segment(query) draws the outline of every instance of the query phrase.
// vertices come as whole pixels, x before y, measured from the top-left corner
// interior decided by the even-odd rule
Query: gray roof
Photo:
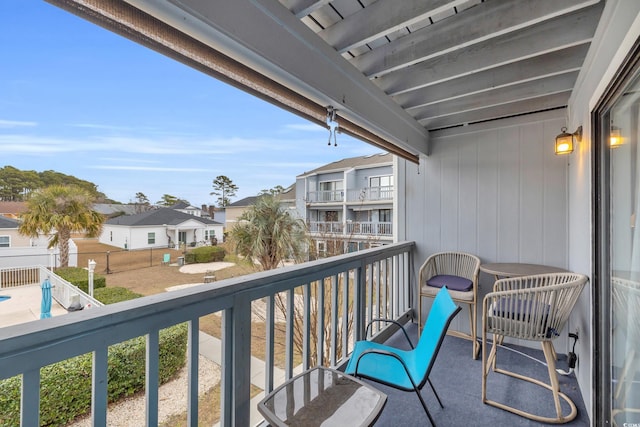
[[[0,215],[0,229],[15,229],[19,227],[20,222],[14,219],[10,218],[4,217]]]
[[[308,175],[322,172],[333,171],[342,171],[354,168],[365,166],[387,164],[391,165],[393,157],[391,153],[381,153],[377,154],[343,159],[325,165],[299,175],[297,177],[302,177]]]
[[[170,208],[159,208],[137,214],[121,216],[107,220],[106,224],[116,225],[135,226],[170,225],[177,225],[188,220],[194,220],[204,224],[215,225],[222,225],[221,223],[205,218],[199,217],[181,212]]]
[[[228,205],[226,206],[229,207],[243,207],[250,206],[255,204],[257,199],[257,196],[249,196],[251,197],[247,197],[235,202]]]
[[[98,204],[94,204],[93,209],[97,212],[107,216],[111,216],[115,214],[119,214],[123,213],[126,215],[133,215],[143,207],[139,205],[127,204],[112,204],[100,203]]]

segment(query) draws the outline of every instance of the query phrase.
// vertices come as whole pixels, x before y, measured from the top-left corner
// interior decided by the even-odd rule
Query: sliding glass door
[[[601,107],[595,118],[598,131],[596,173],[599,183],[596,193],[597,204],[596,263],[597,341],[596,362],[599,366],[597,381],[602,392],[596,396],[599,415],[596,424],[619,426],[640,426],[640,149],[640,65],[637,57],[631,58],[613,86],[608,99]]]

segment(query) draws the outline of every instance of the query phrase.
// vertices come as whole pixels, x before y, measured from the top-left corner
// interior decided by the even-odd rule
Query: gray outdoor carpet
[[[529,420],[492,406],[483,404],[481,398],[481,359],[473,360],[471,356],[471,342],[463,339],[447,336],[443,343],[430,376],[431,380],[443,403],[444,409],[440,407],[428,384],[422,389],[422,395],[438,427],[507,426],[540,426],[544,424]],[[555,410],[551,392],[538,386],[500,374],[490,372],[488,379],[487,393],[489,398],[539,415],[555,417]],[[370,381],[366,381],[388,395],[387,402],[375,426],[428,426],[429,422],[415,393],[402,391]],[[518,353],[498,348],[498,366],[548,382],[548,372],[546,366]],[[589,420],[580,391],[574,374],[567,376],[558,375],[561,391],[568,395],[578,407],[578,414],[575,420],[563,425],[572,426],[589,426]],[[517,347],[511,347],[540,361],[544,361],[543,351]],[[386,343],[401,348],[408,348],[405,338],[397,333]],[[558,355],[557,368],[567,370],[565,355]],[[410,338],[415,340],[417,336],[417,328],[415,324],[407,325]],[[565,415],[569,413],[568,406],[562,401]]]

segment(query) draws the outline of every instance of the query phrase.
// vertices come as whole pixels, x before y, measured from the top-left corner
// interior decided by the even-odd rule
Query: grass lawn
[[[149,251],[123,251],[118,253],[123,257],[119,261],[119,269],[110,268],[114,272],[110,274],[104,274],[105,265],[100,266],[99,259],[105,259],[104,255],[107,251],[121,251],[115,247],[98,243],[96,239],[78,239],[74,241],[78,247],[78,266],[86,266],[89,259],[95,259],[98,264],[96,271],[105,276],[107,287],[122,287],[146,296],[165,292],[166,288],[176,285],[196,283],[202,283],[204,274],[195,274],[181,273],[177,265],[162,266],[158,260],[157,265],[149,266]],[[216,279],[219,280],[246,275],[259,271],[258,267],[244,261],[239,261],[232,253],[224,260],[237,263],[231,267],[216,271]],[[263,322],[252,322],[252,354],[258,358],[265,360],[265,326]],[[211,314],[200,319],[200,330],[210,335],[220,338],[221,316]],[[276,366],[283,368],[285,347],[284,342],[284,324],[277,324],[275,334],[275,346],[274,355]],[[163,250],[153,250],[154,256],[158,255],[160,260],[163,252],[171,252],[172,261],[182,252]],[[301,357],[297,353],[294,358],[295,364],[300,363]]]

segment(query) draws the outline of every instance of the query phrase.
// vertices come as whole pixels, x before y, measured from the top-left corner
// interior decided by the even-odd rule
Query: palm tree
[[[285,259],[292,258],[298,261],[303,259],[307,246],[308,240],[303,220],[292,218],[286,211],[281,208],[278,199],[271,195],[263,195],[258,198],[257,202],[241,215],[239,222],[231,231],[231,238],[235,245],[236,252],[252,261],[258,261],[264,270],[274,269]]]
[[[94,196],[84,189],[76,186],[69,186],[55,185],[32,192],[27,202],[27,210],[22,216],[22,222],[19,228],[19,233],[32,237],[38,237],[41,233],[46,234],[54,233],[49,243],[49,249],[59,244],[60,250],[60,258],[61,267],[67,267],[69,260],[69,242],[72,232],[84,232],[89,237],[97,237],[101,232],[104,218],[101,214],[93,210]]]

